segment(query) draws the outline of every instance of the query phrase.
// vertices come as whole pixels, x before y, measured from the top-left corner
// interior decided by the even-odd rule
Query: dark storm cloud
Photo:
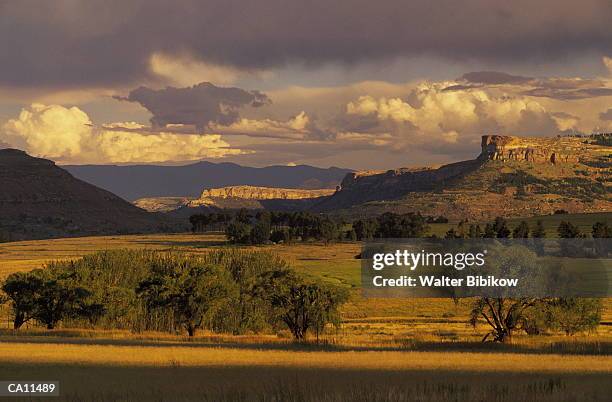
[[[599,114],[599,118],[602,120],[607,121],[612,121],[612,108],[611,108],[606,111]]]
[[[504,72],[486,71],[482,71],[478,72],[472,72],[464,74],[461,78],[461,80],[471,83],[488,85],[507,84],[525,84],[531,82],[534,78],[512,75]]]
[[[183,88],[168,87],[160,90],[156,90],[145,87],[140,87],[131,91],[127,97],[117,97],[117,99],[139,103],[152,113],[151,123],[155,127],[163,127],[169,124],[176,124],[195,125],[199,130],[203,129],[213,122],[223,125],[228,125],[237,121],[239,117],[239,108],[246,106],[258,107],[272,102],[266,95],[258,91],[247,91],[239,88],[227,87],[218,87],[210,83],[205,82],[191,87]]]
[[[603,83],[595,80],[580,80],[588,82],[577,82],[575,86],[571,84],[567,85],[559,86],[554,83],[551,84],[551,80],[545,80],[540,82],[540,84],[534,88],[523,92],[522,94],[525,95],[537,97],[544,97],[562,100],[575,100],[607,96],[612,96],[612,88],[605,87]]]
[[[148,60],[152,53],[159,51],[169,53],[186,52],[199,59],[209,62],[246,68],[273,68],[296,62],[314,66],[330,62],[357,63],[388,59],[400,56],[433,56],[462,61],[470,60],[519,63],[564,61],[587,54],[612,55],[612,8],[609,0],[584,0],[579,2],[552,0],[540,0],[535,7],[532,0],[438,0],[383,0],[374,2],[367,0],[308,1],[266,0],[251,2],[240,0],[164,0],[46,1],[23,0],[0,2],[0,85],[23,87],[55,87],[130,84],[149,77]]]
[[[612,96],[612,88],[608,87],[605,81],[597,79],[563,78],[536,78],[512,75],[504,72],[483,71],[481,72],[472,72],[462,75],[458,80],[460,84],[451,85],[445,88],[444,91],[461,91],[498,85],[511,86],[516,86],[522,95],[551,98],[561,100],[573,100],[600,97],[603,96]]]

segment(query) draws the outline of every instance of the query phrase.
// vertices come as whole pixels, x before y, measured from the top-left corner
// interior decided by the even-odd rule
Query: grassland
[[[263,246],[257,248],[273,251],[289,261],[294,268],[308,275],[351,288],[351,300],[342,310],[343,324],[338,330],[330,329],[321,344],[294,344],[286,333],[235,336],[205,332],[190,341],[180,334],[143,333],[65,328],[49,331],[30,326],[16,333],[11,330],[6,312],[0,316],[0,379],[60,379],[62,400],[130,401],[135,400],[185,401],[198,400],[330,401],[353,400],[419,400],[423,401],[466,400],[508,401],[521,400],[605,400],[612,390],[612,302],[606,299],[602,325],[591,333],[570,337],[553,334],[545,336],[516,336],[512,345],[483,344],[479,342],[486,329],[467,325],[470,300],[456,302],[445,299],[365,299],[360,295],[359,244],[347,243],[329,245],[309,244]],[[164,250],[179,249],[194,253],[205,253],[215,247],[227,247],[221,234],[164,234],[160,235],[115,236],[19,242],[0,244],[0,277],[38,267],[51,260],[75,258],[102,249],[135,248]],[[571,216],[584,230],[605,216]],[[569,216],[559,215],[542,218],[547,230],[553,233],[560,220]]]

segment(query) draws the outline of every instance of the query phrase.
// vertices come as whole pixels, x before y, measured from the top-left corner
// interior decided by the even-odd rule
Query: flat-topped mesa
[[[192,207],[212,204],[210,200],[217,199],[226,199],[231,198],[249,200],[297,200],[302,199],[317,198],[330,195],[334,193],[335,189],[319,189],[315,190],[297,189],[278,188],[249,186],[228,186],[230,187],[213,188],[204,190],[199,198],[189,202],[188,206]]]
[[[483,135],[481,144],[482,150],[480,157],[478,158],[487,160],[514,161],[521,161],[539,163],[578,163],[581,157],[588,153],[589,144],[585,143],[584,138],[580,137],[557,137],[545,138],[523,137],[492,135]]]

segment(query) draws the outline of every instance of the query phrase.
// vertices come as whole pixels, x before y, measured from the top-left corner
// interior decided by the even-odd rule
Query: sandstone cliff
[[[205,205],[214,205],[217,200],[222,199],[260,200],[296,200],[317,198],[327,196],[333,194],[335,190],[331,189],[308,190],[247,186],[230,186],[221,188],[205,189],[202,193],[199,199],[192,200],[186,204],[189,206],[194,207]]]
[[[485,219],[496,216],[521,216],[553,213],[556,209],[564,209],[570,212],[591,212],[612,211],[612,148],[607,141],[590,137],[558,137],[548,138],[487,135],[482,137],[481,152],[475,159],[436,167],[414,168],[404,168],[385,171],[352,172],[346,175],[338,191],[332,196],[324,199],[313,208],[320,211],[345,210],[353,215],[378,214],[386,211],[405,212],[420,212],[426,215],[444,215],[451,218]]]

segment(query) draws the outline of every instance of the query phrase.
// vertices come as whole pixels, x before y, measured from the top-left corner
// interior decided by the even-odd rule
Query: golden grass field
[[[533,337],[518,335],[511,345],[480,344],[485,327],[473,328],[467,324],[470,300],[462,300],[458,303],[445,299],[364,299],[360,293],[360,264],[354,257],[360,250],[359,243],[328,244],[305,244],[261,246],[286,258],[297,271],[352,288],[351,299],[342,309],[343,325],[337,330],[331,329],[320,344],[295,344],[285,333],[236,336],[205,332],[190,341],[182,335],[60,328],[52,331],[31,327],[13,333],[6,311],[0,317],[0,379],[60,379],[62,400],[130,401],[135,400],[268,400],[272,401],[411,400],[431,401],[454,400],[510,401],[521,400],[607,400],[612,391],[612,302],[606,299],[602,325],[592,333],[571,337],[558,335]],[[32,241],[0,244],[0,277],[38,267],[51,260],[75,258],[98,250],[123,248],[178,249],[202,254],[213,247],[226,247],[223,234],[161,234],[156,235],[112,236]]]

